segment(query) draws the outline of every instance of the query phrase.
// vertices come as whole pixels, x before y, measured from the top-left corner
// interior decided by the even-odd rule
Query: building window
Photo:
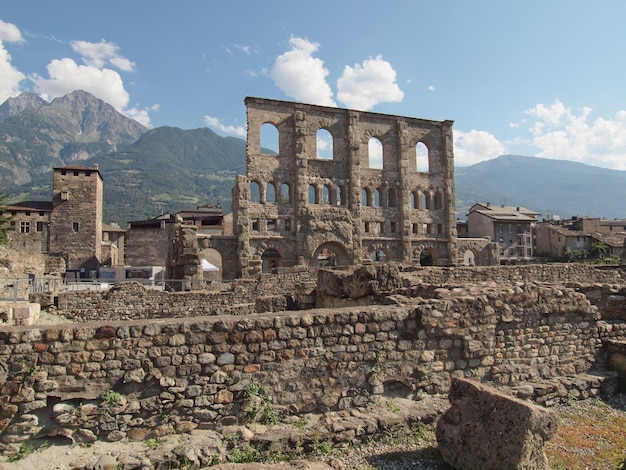
[[[74,171],[73,174],[75,176],[79,176],[79,171]]]
[[[258,219],[254,219],[252,222],[252,230],[254,231],[258,231],[259,229],[259,223]]]
[[[437,224],[437,233],[439,234],[443,234],[443,224]]]
[[[426,233],[428,234],[432,234],[432,225],[430,224],[426,224]]]
[[[370,229],[370,224],[369,222],[365,222],[364,229],[365,232],[368,233],[369,233]]]
[[[60,199],[63,200],[68,200],[69,198],[69,192],[67,191],[62,191],[60,194]]]
[[[394,221],[390,222],[390,232],[392,233],[396,233],[396,222],[392,222]]]
[[[41,232],[44,231],[45,222],[37,222],[36,228],[37,232]]]
[[[285,219],[284,222],[284,229],[286,232],[290,232],[291,230],[291,219]]]
[[[412,230],[413,234],[418,234],[419,232],[419,225],[417,223],[413,223],[412,226]]]
[[[23,233],[30,233],[30,222],[26,221],[21,221],[20,224],[20,232]]]
[[[270,231],[275,231],[276,229],[276,219],[267,219],[267,230]]]
[[[73,222],[72,227],[74,233],[75,231],[75,233],[79,231],[79,223],[77,222]]]

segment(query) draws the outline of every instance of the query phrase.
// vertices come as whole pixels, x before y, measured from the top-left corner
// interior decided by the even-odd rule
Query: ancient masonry
[[[380,400],[402,400],[403,407],[449,391],[454,379],[467,378],[491,383],[516,395],[549,406],[568,399],[610,393],[626,378],[626,294],[622,270],[580,265],[535,265],[522,267],[418,268],[402,271],[390,263],[353,268],[320,270],[315,282],[314,270],[301,270],[230,283],[213,292],[154,292],[136,283],[125,283],[107,292],[66,293],[58,300],[59,312],[75,319],[75,324],[2,328],[0,338],[0,453],[17,453],[21,442],[55,436],[74,442],[129,439],[140,440],[174,431],[182,433],[197,428],[224,430],[230,426],[250,424],[249,405],[250,389],[271,399],[271,407],[257,410],[286,422],[300,414],[356,410],[351,425],[305,427],[310,439],[330,439],[336,444],[367,439],[367,435],[382,431],[383,424],[354,419],[368,407],[381,408]],[[288,311],[289,304],[307,301],[305,286],[312,284],[315,310]],[[300,299],[286,293],[302,292]]]
[[[68,268],[97,269],[100,264],[102,245],[102,237],[103,183],[102,178],[97,168],[76,166],[55,168],[53,178],[53,209],[51,217],[52,228],[50,239],[50,252],[64,254]]]
[[[248,277],[277,268],[304,265],[356,265],[365,260],[397,261],[412,264],[455,265],[457,257],[457,239],[454,202],[452,121],[442,122],[249,97],[245,100],[248,116],[247,157],[247,175],[238,177],[233,193],[233,224],[238,256],[237,277]],[[269,154],[262,148],[261,129],[265,125],[273,125],[278,134],[278,154]],[[320,131],[327,136],[332,153],[324,157],[318,152]],[[376,160],[371,141],[380,144],[383,156]],[[418,167],[419,157],[424,163]]]

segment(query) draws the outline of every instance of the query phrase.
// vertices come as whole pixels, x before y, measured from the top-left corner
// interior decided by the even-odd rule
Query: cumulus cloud
[[[246,138],[246,128],[243,126],[238,126],[226,125],[222,123],[219,119],[213,116],[205,115],[204,120],[205,124],[210,127],[218,130],[223,133],[230,135],[235,135],[239,137]]]
[[[104,40],[98,43],[93,43],[85,41],[72,41],[72,47],[74,51],[81,55],[83,65],[78,64],[72,58],[53,59],[47,66],[48,78],[33,73],[29,78],[34,85],[35,89],[44,99],[49,100],[76,90],[83,90],[110,104],[120,112],[148,127],[152,126],[149,111],[156,108],[147,108],[129,107],[129,95],[124,86],[123,80],[119,72],[109,67],[112,66],[124,72],[131,72],[135,70],[135,63],[119,54],[119,46]]]
[[[110,69],[102,69],[89,65],[79,65],[73,60],[69,58],[51,60],[47,67],[49,78],[45,78],[35,74],[30,77],[38,92],[43,98],[49,100],[54,97],[61,96],[75,90],[84,90],[110,104],[120,111],[128,105],[129,96],[124,87],[122,79],[118,72]]]
[[[626,170],[626,110],[617,111],[614,116],[607,118],[599,117],[592,121],[591,116],[592,109],[588,107],[583,107],[576,110],[566,106],[558,99],[550,105],[538,104],[525,112],[535,120],[530,127],[532,138],[531,143],[540,150],[535,156],[545,158],[566,159],[603,167],[621,170]]]
[[[461,166],[470,165],[497,157],[505,152],[505,146],[493,135],[485,131],[473,130],[466,132],[458,130],[454,130],[454,142],[455,164]]]
[[[26,78],[24,74],[12,65],[10,55],[4,46],[4,42],[11,43],[23,43],[24,40],[19,29],[14,25],[0,20],[0,103],[11,97],[17,96],[20,92],[20,83]]]
[[[401,102],[404,95],[396,83],[396,73],[392,66],[379,55],[372,59],[367,59],[361,64],[357,64],[353,67],[345,66],[342,74],[337,81],[337,99],[347,107],[362,110],[369,110],[376,105],[382,102]]]
[[[88,66],[92,66],[101,69],[108,64],[126,72],[132,72],[135,68],[135,63],[122,56],[118,53],[119,47],[113,43],[102,40],[98,43],[94,43],[85,41],[73,41],[71,44],[74,51],[81,55],[83,62]]]
[[[289,42],[291,49],[277,57],[275,62],[269,73],[275,84],[280,89],[288,96],[299,101],[326,106],[336,106],[331,89],[325,80],[329,73],[321,59],[312,56],[318,50],[319,44],[308,40],[304,38],[292,37]]]

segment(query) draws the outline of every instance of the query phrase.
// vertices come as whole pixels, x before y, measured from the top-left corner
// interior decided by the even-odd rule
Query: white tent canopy
[[[216,266],[212,264],[205,259],[202,259],[201,266],[202,264],[202,270],[205,271],[219,271],[219,268]]]

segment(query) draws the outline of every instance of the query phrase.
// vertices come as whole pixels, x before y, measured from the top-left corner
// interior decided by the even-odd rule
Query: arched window
[[[259,203],[261,202],[260,197],[260,187],[258,182],[254,181],[253,180],[250,184],[250,198],[251,202],[255,203]]]
[[[315,186],[311,184],[308,189],[308,200],[309,204],[319,204],[319,202],[316,188]]]
[[[280,196],[279,203],[283,204],[287,204],[291,203],[290,189],[289,184],[285,183],[283,183],[280,187]]]
[[[435,194],[434,201],[434,208],[435,210],[439,210],[443,209],[443,197],[441,191],[437,191]]]
[[[429,150],[427,146],[422,142],[418,142],[416,146],[416,170],[419,172],[429,172]]]
[[[419,207],[419,194],[414,191],[412,192],[411,193],[411,208],[414,209],[418,209]]]
[[[383,169],[383,146],[380,140],[375,137],[371,137],[368,142],[368,164],[369,168],[379,169]]]
[[[322,189],[322,204],[325,205],[329,205],[330,203],[330,198],[331,194],[330,190],[329,185],[325,185]]]
[[[367,188],[363,188],[361,192],[361,205],[364,206],[369,206],[370,201],[369,192]]]
[[[428,192],[424,192],[423,194],[422,192],[422,196],[421,200],[422,200],[421,206],[420,208],[425,210],[429,210],[431,209],[430,204],[430,195]]]
[[[277,128],[273,124],[269,123],[264,123],[260,129],[260,154],[280,154],[279,141],[279,133]]]
[[[336,205],[341,206],[347,205],[346,204],[344,192],[344,187],[340,185],[335,188],[335,194]]]
[[[376,189],[374,192],[374,206],[379,207],[383,206],[382,205],[381,197],[381,193],[380,189]]]
[[[331,133],[326,129],[319,129],[316,136],[317,148],[317,159],[325,159],[332,160],[334,157],[333,141],[333,137]]]
[[[265,202],[268,203],[276,203],[276,189],[273,183],[272,182],[268,182],[266,186]]]
[[[387,207],[396,207],[396,192],[394,188],[389,188],[387,194]]]

